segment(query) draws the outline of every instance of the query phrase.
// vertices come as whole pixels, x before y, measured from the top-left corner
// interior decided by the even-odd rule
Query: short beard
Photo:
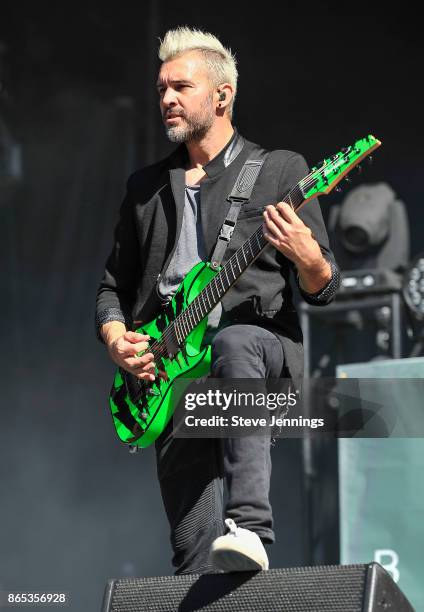
[[[170,141],[176,143],[198,142],[203,139],[212,126],[214,121],[213,105],[213,96],[212,93],[206,101],[204,106],[200,112],[191,116],[188,118],[185,114],[181,115],[185,121],[185,125],[181,126],[173,126],[169,127],[165,125],[166,134]]]

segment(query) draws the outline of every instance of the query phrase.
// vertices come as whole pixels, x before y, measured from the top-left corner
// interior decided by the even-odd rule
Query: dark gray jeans
[[[157,467],[162,497],[171,529],[171,542],[174,553],[173,562],[177,574],[190,573],[207,573],[215,570],[208,563],[209,548],[214,539],[224,532],[223,518],[232,518],[238,526],[250,529],[258,534],[264,543],[272,543],[274,539],[272,511],[269,500],[269,491],[271,471],[270,438],[264,436],[224,439],[184,439],[172,438],[172,420],[156,442]],[[281,344],[272,332],[254,325],[232,325],[219,331],[212,342],[212,361],[211,376],[215,378],[277,378],[281,376],[284,358]],[[226,503],[224,507],[224,480],[226,485]]]

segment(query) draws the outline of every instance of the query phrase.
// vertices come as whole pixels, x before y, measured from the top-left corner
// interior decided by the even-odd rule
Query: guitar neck
[[[193,330],[213,309],[222,299],[227,292],[243,273],[261,253],[268,243],[263,234],[262,223],[258,228],[231,257],[186,309],[179,314],[167,327],[163,334],[174,340],[174,346],[181,346],[187,337]],[[304,178],[297,183],[282,200],[287,203],[296,211],[304,204],[317,195],[326,195],[356,166],[368,155],[382,144],[373,135],[369,135],[357,141],[353,145],[343,149],[338,153],[322,161]],[[166,354],[166,346],[159,342],[155,349],[160,354]]]
[[[238,279],[260,254],[269,242],[263,236],[262,223],[257,229],[230,258],[221,268],[217,275],[211,280],[185,310],[171,323],[176,329],[177,337],[185,339],[198,324],[201,320],[205,318],[221,300]],[[305,201],[301,187],[298,183],[285,197],[283,201],[289,204],[296,211]]]

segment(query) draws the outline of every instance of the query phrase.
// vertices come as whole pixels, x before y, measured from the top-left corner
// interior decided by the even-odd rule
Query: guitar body
[[[210,346],[201,346],[207,327],[207,317],[202,319],[186,338],[183,347],[176,351],[172,358],[160,357],[160,364],[156,358],[156,367],[167,374],[166,380],[156,376],[154,383],[144,382],[120,368],[116,372],[110,395],[110,406],[115,427],[119,438],[125,443],[144,448],[152,444],[166,427],[180,398],[179,398],[173,384],[177,378],[185,378],[194,379],[207,375],[210,369],[211,353]],[[185,310],[217,273],[211,268],[209,263],[200,262],[194,266],[186,276],[171,300],[157,318],[136,329],[138,333],[150,335],[151,339],[150,344],[154,341],[168,343],[166,328],[173,320]],[[181,385],[178,385],[180,396],[182,392]]]

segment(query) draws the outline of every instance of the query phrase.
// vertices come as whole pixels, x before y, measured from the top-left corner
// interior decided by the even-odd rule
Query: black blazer
[[[167,158],[134,173],[128,180],[127,193],[120,210],[120,218],[115,230],[112,252],[107,260],[104,275],[97,292],[96,317],[97,330],[106,322],[113,320],[125,321],[128,327],[135,327],[156,317],[161,307],[156,288],[159,277],[166,269],[175,248],[181,227],[184,207],[185,165],[187,161],[187,148],[182,144]],[[285,366],[294,377],[300,375],[303,369],[302,336],[297,314],[293,304],[289,275],[294,266],[286,257],[270,246],[263,251],[222,300],[223,320],[232,323],[252,323],[266,327],[275,333],[282,343],[286,360]],[[203,168],[208,175],[200,184],[201,219],[208,258],[212,255],[219,231],[231,204],[226,200],[247,158],[261,158],[265,152],[261,147],[246,140],[235,131],[233,137],[220,153]],[[268,155],[256,183],[249,203],[241,208],[236,227],[224,258],[224,263],[257,228],[263,222],[262,213],[265,205],[278,202],[309,171],[303,156],[291,151],[279,150]],[[299,215],[311,229],[325,257],[332,263],[333,278],[326,290],[315,297],[301,292],[307,302],[323,304],[330,302],[337,288],[338,275],[318,201],[313,199],[300,210]]]

